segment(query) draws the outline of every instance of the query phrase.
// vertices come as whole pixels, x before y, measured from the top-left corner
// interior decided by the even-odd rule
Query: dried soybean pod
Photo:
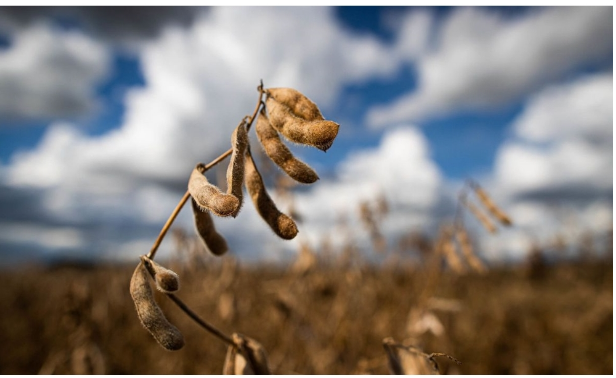
[[[247,363],[246,365],[252,370],[252,374],[263,375],[267,375],[271,374],[269,367],[266,353],[262,345],[255,340],[246,336],[236,333],[231,336],[238,349],[239,353],[243,356]],[[236,375],[237,373],[237,364],[238,360],[236,354]]]
[[[441,234],[442,242],[441,246],[443,255],[447,261],[448,265],[452,268],[452,270],[458,274],[462,274],[466,272],[466,267],[465,267],[456,250],[455,244],[452,239],[452,232],[451,227],[447,226],[443,228]]]
[[[318,175],[307,165],[294,157],[290,150],[284,144],[280,139],[278,133],[271,125],[263,109],[262,109],[258,117],[255,130],[256,134],[268,157],[286,173],[292,178],[298,182],[308,184],[313,183],[319,179]]]
[[[391,374],[396,375],[403,375],[404,373],[397,351],[397,350],[393,344],[396,342],[390,337],[388,337],[383,340],[383,347],[387,355],[388,361],[388,366]]]
[[[235,369],[237,352],[237,348],[233,345],[229,345],[227,349],[225,360],[223,367],[223,375],[235,375],[236,373]]]
[[[223,236],[216,231],[213,220],[208,211],[202,211],[193,198],[191,201],[192,205],[195,227],[201,240],[209,251],[216,256],[220,256],[226,253],[228,249],[227,243]]]
[[[269,120],[271,125],[287,139],[295,143],[313,146],[323,151],[325,151],[331,147],[338,132],[339,126],[336,122],[324,120],[307,121],[294,115],[289,108],[270,97],[266,102],[267,109],[269,113]]]
[[[166,293],[170,293],[175,292],[179,290],[179,277],[176,273],[169,269],[162,266],[154,261],[150,259],[146,256],[141,256],[141,260],[144,265],[149,272],[154,277],[157,289],[162,292]]]
[[[151,334],[158,343],[167,350],[180,350],[184,345],[184,339],[179,330],[168,321],[155,301],[153,294],[148,281],[148,271],[142,262],[140,262],[133,274],[130,284],[130,292],[135,305],[138,316],[142,324]]]
[[[512,223],[510,219],[492,200],[488,195],[478,184],[473,182],[471,185],[476,194],[479,199],[489,212],[505,226],[510,226]]]
[[[257,169],[250,152],[250,148],[248,148],[245,157],[245,182],[247,190],[251,197],[257,211],[275,233],[280,237],[288,240],[292,239],[296,236],[298,231],[295,222],[289,217],[278,210],[276,206],[267,193],[261,176]]]
[[[476,272],[480,273],[484,273],[488,270],[485,265],[478,257],[475,253],[467,233],[463,226],[459,225],[456,229],[456,237],[460,246],[462,252],[467,262]]]
[[[240,204],[238,198],[233,195],[222,193],[219,188],[209,183],[207,179],[202,172],[203,167],[200,163],[193,170],[189,179],[188,188],[190,194],[197,204],[203,211],[208,210],[219,216],[230,216],[239,208]]]
[[[278,102],[288,107],[294,115],[308,121],[324,120],[322,115],[316,104],[309,99],[297,90],[290,88],[271,88],[266,90],[268,97],[271,97]]]
[[[248,144],[248,136],[245,124],[242,122],[234,131],[231,139],[232,153],[227,171],[227,194],[235,196],[238,200],[239,204],[236,210],[231,213],[231,216],[236,217],[240,210],[243,198],[242,187],[244,179],[244,156],[246,148]]]
[[[478,208],[471,203],[466,200],[461,201],[473,214],[481,223],[487,231],[491,233],[495,233],[496,231],[496,227],[490,221],[486,215],[481,212]]]

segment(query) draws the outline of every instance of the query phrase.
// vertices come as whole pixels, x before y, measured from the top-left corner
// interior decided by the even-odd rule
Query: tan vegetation
[[[469,274],[461,276],[445,271],[435,283],[421,316],[409,316],[421,301],[428,281],[426,269],[409,262],[386,268],[360,262],[354,269],[335,265],[321,257],[314,268],[301,272],[268,266],[250,266],[234,260],[232,256],[210,257],[201,250],[204,266],[166,263],[182,277],[181,297],[194,309],[223,331],[243,333],[258,341],[266,351],[272,372],[278,374],[389,374],[387,358],[381,341],[390,336],[402,344],[418,346],[425,353],[446,353],[461,361],[460,365],[445,358],[436,358],[441,373],[480,374],[613,374],[613,269],[610,261],[589,261],[545,266],[541,276],[531,275],[531,267],[493,268],[483,275]],[[179,351],[169,352],[160,347],[143,328],[135,314],[135,308],[127,291],[133,266],[92,268],[62,267],[47,270],[5,271],[0,273],[5,289],[0,292],[0,336],[7,347],[0,354],[0,374],[36,374],[39,370],[59,374],[74,374],[72,361],[84,352],[72,352],[82,347],[93,352],[85,360],[92,370],[109,374],[222,374],[228,345],[219,341],[174,307],[162,292],[153,291],[154,297],[171,322],[183,332],[186,346]],[[221,313],[220,307],[225,301],[231,310]],[[442,324],[442,333],[438,333],[434,320]],[[409,332],[408,321],[414,322],[413,333]]]
[[[506,227],[513,223],[476,182],[470,181],[462,188],[454,220],[444,219],[435,239],[410,231],[390,247],[380,227],[390,209],[384,196],[360,203],[358,216],[368,233],[375,256],[360,252],[343,216],[340,226],[347,242],[336,252],[326,238],[316,250],[302,238],[297,260],[288,266],[243,265],[231,256],[220,257],[229,249],[223,236],[216,232],[211,214],[236,217],[241,209],[244,185],[263,221],[282,239],[294,239],[299,232],[295,220],[280,211],[270,197],[253,158],[247,133],[258,114],[257,133],[266,155],[296,182],[316,182],[316,172],[294,158],[277,133],[292,141],[327,150],[338,133],[338,123],[324,120],[317,106],[300,92],[289,88],[265,89],[260,85],[258,103],[252,115],[244,117],[231,136],[231,148],[209,164],[198,163],[188,179],[188,189],[168,219],[148,254],[141,257],[128,285],[124,268],[100,268],[88,271],[62,269],[49,274],[81,281],[82,293],[70,285],[44,285],[48,272],[32,272],[40,279],[27,282],[9,274],[5,278],[18,292],[6,302],[30,300],[41,308],[19,319],[7,314],[6,340],[30,340],[9,322],[46,330],[35,334],[34,348],[49,334],[51,348],[37,359],[38,373],[127,373],[322,374],[376,373],[381,374],[506,373],[607,372],[608,363],[571,363],[570,356],[580,357],[576,342],[593,343],[590,360],[612,348],[605,336],[590,340],[588,334],[612,335],[611,272],[603,262],[590,261],[586,251],[584,265],[547,266],[540,246],[535,244],[523,269],[489,269],[475,252],[461,216],[464,207],[486,226],[491,224],[487,216],[468,202],[466,191],[470,188],[488,213]],[[197,232],[193,237],[179,229],[172,232],[177,251],[167,268],[153,260],[157,250],[179,211],[190,198]],[[207,180],[204,173],[229,157],[226,194]],[[139,322],[163,348],[176,353],[162,355],[126,309],[126,286],[133,301]],[[276,191],[292,205],[292,184],[278,178]],[[39,302],[43,290],[59,304],[54,311]],[[60,337],[53,317],[66,318],[72,319]],[[572,315],[582,328],[577,339],[558,337],[573,332]],[[61,297],[73,298],[80,293],[73,306],[62,306]],[[585,265],[598,274],[590,278],[578,269]],[[505,361],[494,353],[511,350]],[[19,362],[19,350],[6,353]],[[567,282],[572,291],[564,292],[560,286]],[[177,295],[182,277],[182,301]],[[56,340],[69,334],[68,342]],[[212,335],[223,343],[211,343]],[[159,290],[151,290],[150,279]],[[294,210],[289,214],[302,219]]]

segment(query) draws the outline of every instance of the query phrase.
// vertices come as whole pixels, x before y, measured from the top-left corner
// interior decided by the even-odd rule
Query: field
[[[595,260],[546,265],[541,264],[493,268],[483,275],[472,273],[457,275],[448,270],[422,268],[408,264],[320,264],[307,269],[287,269],[264,266],[246,266],[227,256],[221,259],[209,260],[206,266],[188,268],[173,262],[168,263],[180,274],[182,286],[178,296],[204,319],[228,335],[237,332],[258,340],[268,352],[270,367],[275,374],[389,374],[383,340],[389,336],[401,343],[418,347],[427,353],[442,352],[462,362],[460,366],[445,357],[436,357],[440,372],[448,374],[613,374],[613,268],[611,260]],[[156,297],[168,319],[182,331],[187,343],[181,351],[169,352],[160,347],[140,324],[128,291],[133,266],[87,267],[67,266],[2,272],[0,338],[3,342],[0,364],[1,374],[71,373],[144,374],[221,374],[226,352],[226,345],[202,329],[159,292]]]

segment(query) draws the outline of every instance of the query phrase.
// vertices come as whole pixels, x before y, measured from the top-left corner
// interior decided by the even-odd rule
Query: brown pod
[[[288,216],[280,212],[266,191],[262,178],[256,167],[250,152],[250,148],[248,148],[245,157],[245,181],[247,190],[251,197],[257,211],[275,233],[280,237],[287,240],[292,239],[296,236],[298,231],[295,222]]]
[[[488,270],[485,265],[474,252],[473,248],[467,233],[463,226],[459,225],[456,229],[456,237],[460,246],[462,253],[470,267],[479,273],[484,273]]]
[[[238,374],[238,368],[243,365],[247,367],[239,371],[251,371],[253,372],[248,374],[267,375],[271,374],[268,363],[267,356],[265,350],[260,343],[253,339],[237,333],[233,333],[232,338],[237,348],[236,357],[236,374]],[[241,355],[245,362],[237,359]]]
[[[269,97],[266,102],[270,124],[287,139],[295,143],[313,146],[323,151],[325,151],[331,147],[338,132],[339,126],[336,122],[325,120],[306,121],[302,118],[295,116],[291,110],[271,97]]]
[[[445,355],[440,353],[434,353],[429,355],[416,348],[409,346],[408,347],[397,343],[390,337],[383,340],[383,346],[387,354],[390,373],[398,375],[439,375],[438,366],[433,358],[435,356]]]
[[[298,182],[308,184],[313,183],[319,179],[318,174],[307,165],[294,157],[290,150],[284,144],[280,139],[277,131],[271,125],[263,109],[262,109],[257,120],[255,132],[268,157],[286,173],[292,178]]]
[[[237,348],[233,345],[229,345],[227,349],[227,353],[225,359],[223,367],[223,375],[243,375],[246,370],[246,361],[242,356],[240,360],[238,358],[238,353]],[[246,372],[246,374],[254,374],[254,372]]]
[[[193,198],[191,201],[193,212],[195,227],[200,238],[200,239],[208,250],[213,254],[217,256],[220,256],[224,254],[228,251],[228,246],[226,241],[222,235],[217,232],[212,218],[208,211],[202,211]]]
[[[244,179],[244,156],[246,148],[248,144],[248,136],[246,127],[244,123],[241,123],[234,131],[231,139],[232,153],[226,175],[227,183],[227,194],[235,196],[238,200],[239,204],[237,208],[231,213],[231,216],[236,217],[240,210],[243,198],[242,186]]]
[[[203,174],[199,164],[192,172],[189,180],[188,187],[189,193],[203,211],[209,210],[216,215],[221,216],[229,216],[234,214],[239,209],[240,203],[237,197],[233,195],[224,193],[218,188],[208,182],[207,178]]]
[[[313,121],[324,120],[322,115],[316,104],[309,99],[297,90],[290,88],[271,88],[266,90],[268,97],[271,97],[278,102],[288,107],[294,115],[308,121]]]
[[[168,321],[154,299],[153,293],[149,284],[148,279],[149,273],[141,261],[133,273],[130,284],[130,293],[135,305],[137,313],[142,325],[147,329],[158,343],[166,349],[172,351],[181,349],[184,345],[184,340],[183,336],[177,328]]]
[[[463,200],[462,202],[480,222],[488,232],[493,233],[497,231],[496,227],[494,225],[485,214],[481,212],[478,208],[471,203],[466,200]]]
[[[175,292],[179,290],[179,277],[176,273],[169,269],[162,266],[156,262],[152,260],[146,256],[141,256],[141,260],[144,265],[151,275],[154,277],[157,289],[162,292],[166,293],[170,293]]]
[[[508,226],[512,225],[511,219],[497,206],[483,189],[476,183],[471,184],[477,196],[482,203],[491,214],[504,225]]]
[[[442,241],[441,246],[442,252],[448,264],[454,272],[458,274],[462,274],[466,272],[466,268],[456,250],[455,242],[452,239],[452,229],[449,227],[445,227],[442,231],[441,235]]]

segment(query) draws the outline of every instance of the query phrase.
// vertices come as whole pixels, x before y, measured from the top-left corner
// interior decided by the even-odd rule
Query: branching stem
[[[235,345],[232,339],[202,319],[177,297],[173,294],[167,293],[166,295],[184,312],[197,323],[207,331],[214,335],[229,345]],[[153,260],[158,249],[167,232],[179,213],[190,197],[189,191],[186,191],[176,207],[171,214],[164,225],[147,256],[148,258]],[[244,117],[241,122],[246,123],[247,131],[249,130],[260,109],[264,104],[262,97],[265,92],[262,80],[257,88],[259,95],[257,104],[252,115]],[[199,164],[203,166],[203,173],[220,163],[232,153],[232,148],[231,148],[206,165]]]
[[[234,341],[228,336],[223,333],[202,319],[195,313],[184,303],[175,295],[170,293],[165,293],[169,298],[192,319],[206,330],[214,335],[224,342],[230,345],[235,345]]]
[[[147,256],[148,258],[153,260],[155,255],[167,232],[179,213],[190,197],[190,193],[187,191],[180,200],[178,204],[169,217],[161,230],[150,251]],[[247,116],[241,121],[246,123],[247,131],[249,130],[260,108],[263,105],[262,96],[264,92],[262,80],[261,83],[257,89],[259,92],[259,97],[254,111],[252,116]],[[205,165],[202,173],[204,173],[221,162],[230,155],[232,154],[232,148],[231,148],[209,163]]]

